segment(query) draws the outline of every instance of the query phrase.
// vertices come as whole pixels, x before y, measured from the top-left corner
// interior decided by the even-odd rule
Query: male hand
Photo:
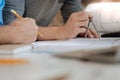
[[[78,34],[82,34],[82,36],[84,36],[86,31],[86,28],[88,24],[89,18],[92,17],[91,15],[86,12],[82,11],[74,13],[73,13],[68,20],[65,25],[58,30],[59,32],[58,33],[60,38],[64,39],[68,39],[75,38]],[[98,38],[98,36],[96,32],[94,30],[90,29],[87,31],[87,34],[90,39],[91,38]]]
[[[11,37],[9,38],[12,38],[11,43],[24,43],[22,44],[27,43],[31,43],[35,41],[37,37],[38,27],[35,22],[36,21],[30,18],[21,18],[23,19],[18,19],[14,21],[14,22],[9,25],[11,32],[10,31]]]

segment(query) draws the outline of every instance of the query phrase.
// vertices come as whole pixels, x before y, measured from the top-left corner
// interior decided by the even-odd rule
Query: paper
[[[8,45],[0,45],[0,55],[5,55],[10,54],[8,55],[17,54],[24,51],[31,50],[32,48],[32,46],[31,45],[17,44],[12,44]]]
[[[120,31],[120,3],[116,2],[112,3],[108,2],[110,3],[94,3],[87,6],[86,10],[87,12],[91,12],[93,15],[93,21],[98,31],[103,33],[107,33],[116,32]]]
[[[108,48],[116,46],[120,46],[120,38],[101,38],[100,40],[98,39],[89,39],[81,38],[77,38],[75,39],[66,40],[56,41],[39,41],[32,44],[33,48],[33,52],[40,53],[61,53],[74,51],[81,50],[91,50]]]
[[[0,54],[1,56],[4,55],[10,54],[8,55],[14,54],[18,54],[20,53],[22,55],[21,53],[23,52],[24,53],[31,53],[29,54],[34,53],[62,53],[74,51],[83,50],[94,50],[104,48],[108,48],[116,46],[120,46],[120,38],[101,38],[100,40],[98,39],[97,39],[93,38],[95,39],[81,38],[77,38],[75,39],[65,40],[49,41],[38,41],[33,43],[29,45],[21,45],[15,44],[17,45],[13,44],[15,45],[0,45]]]

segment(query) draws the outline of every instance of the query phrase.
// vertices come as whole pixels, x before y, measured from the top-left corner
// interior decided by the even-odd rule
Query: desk
[[[1,65],[0,68],[0,80],[120,80],[120,64],[107,64],[99,63],[89,62],[85,62],[78,60],[74,60],[62,59],[55,57],[52,56],[48,54],[27,54],[26,56],[20,57],[26,59],[31,62],[29,64],[17,65]]]
[[[34,43],[34,44],[36,48],[39,47],[39,50],[43,50],[42,51],[39,55],[38,52],[27,51],[23,53],[18,55],[19,54],[15,55],[13,53],[12,59],[13,57],[17,58],[19,58],[17,57],[26,59],[29,63],[27,64],[9,65],[0,65],[0,80],[120,80],[120,64],[107,64],[103,63],[87,62],[82,61],[73,59],[66,59],[60,58],[50,55],[51,50],[59,52],[58,51],[57,49],[61,49],[65,52],[63,49],[70,51],[70,49],[72,50],[76,49],[78,50],[83,47],[84,48],[91,48],[92,45],[93,47],[93,48],[97,46],[100,47],[105,47],[117,45],[120,45],[120,39],[101,39],[100,41],[95,39],[89,39],[91,40],[85,39],[72,39],[68,41],[44,41]],[[47,51],[50,54],[46,54]],[[67,46],[68,50],[65,48]],[[46,43],[43,45],[41,44]],[[98,43],[99,45],[99,46],[97,45]],[[62,48],[59,47],[63,46],[62,47]],[[68,46],[72,46],[70,47],[68,47]]]

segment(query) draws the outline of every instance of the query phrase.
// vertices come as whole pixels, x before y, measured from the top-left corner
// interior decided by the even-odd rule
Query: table
[[[1,65],[0,68],[0,80],[120,80],[120,64],[108,64],[102,63],[90,62],[86,62],[78,60],[72,59],[65,59],[56,57],[49,54],[42,53],[44,54],[26,54],[25,56],[21,56],[21,58],[24,58],[30,62],[31,63],[26,64],[14,65]]]

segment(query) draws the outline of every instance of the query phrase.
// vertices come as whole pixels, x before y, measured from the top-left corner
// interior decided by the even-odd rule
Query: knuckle
[[[28,21],[33,22],[35,22],[35,20],[31,18],[26,17],[25,19]]]
[[[83,16],[85,20],[88,20],[89,19],[88,15],[85,15]]]
[[[30,18],[27,17],[25,18],[22,19],[28,20]]]
[[[72,13],[71,16],[74,16],[72,17],[76,16],[77,13]]]
[[[35,20],[31,18],[28,19],[32,22],[35,22]]]

